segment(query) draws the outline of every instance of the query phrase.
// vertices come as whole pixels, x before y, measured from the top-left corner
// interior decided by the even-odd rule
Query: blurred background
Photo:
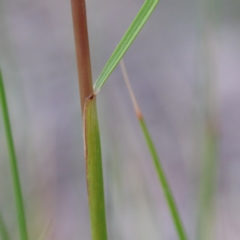
[[[240,239],[240,160],[240,134],[239,130],[240,112],[240,2],[236,0],[162,0],[136,40],[125,56],[125,64],[138,101],[157,148],[183,220],[189,239],[200,239],[235,240]],[[60,0],[0,0],[0,64],[5,82],[24,195],[30,239],[43,240],[90,240],[90,234],[82,134],[82,124],[79,97],[70,1]],[[98,95],[98,110],[101,134],[109,240],[176,240],[177,236],[142,133],[139,126],[119,67],[118,66]],[[87,7],[93,78],[97,78],[112,52],[143,3],[143,0],[86,0]],[[0,117],[0,211],[13,239],[18,239],[18,235],[7,148],[2,119]]]

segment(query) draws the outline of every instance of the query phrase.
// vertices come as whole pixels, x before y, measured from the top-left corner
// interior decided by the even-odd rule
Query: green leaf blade
[[[122,71],[123,77],[127,87],[134,109],[146,142],[148,148],[150,153],[155,170],[159,180],[159,182],[163,190],[167,204],[168,204],[169,210],[178,235],[179,240],[187,240],[187,236],[185,232],[184,228],[175,200],[166,176],[162,165],[156,149],[151,136],[148,129],[142,113],[132,88],[126,68],[123,59],[120,63],[120,66]]]
[[[159,2],[159,0],[146,0],[135,18],[125,34],[118,45],[108,61],[94,85],[94,93],[97,94],[100,90],[102,86],[108,78],[117,65],[124,55],[135,39],[139,33],[142,28],[145,24]]]
[[[2,215],[0,211],[0,235],[2,240],[10,240],[10,236],[9,232],[5,223]]]
[[[211,124],[207,123],[206,130],[204,140],[204,154],[202,164],[201,174],[201,178],[199,190],[199,204],[197,224],[196,238],[197,240],[214,239],[214,222],[216,207],[215,209],[216,194],[218,175],[218,158],[219,142],[217,130],[212,122]]]
[[[22,192],[18,167],[18,163],[15,148],[14,143],[11,126],[9,113],[8,108],[6,95],[1,71],[0,69],[0,102],[2,110],[2,114],[4,125],[6,136],[7,143],[9,154],[9,159],[11,170],[13,186],[14,191],[16,208],[19,228],[20,235],[20,239],[23,240],[28,240],[27,226],[26,221],[24,205],[23,200]]]
[[[139,123],[140,125],[146,141],[148,147],[152,158],[155,169],[163,190],[171,215],[178,235],[179,240],[187,240],[187,236],[184,229],[182,221],[179,214],[178,209],[176,204],[172,193],[166,176],[164,170],[162,166],[156,150],[150,134],[147,127],[146,123],[143,117],[139,118],[138,117]]]
[[[107,240],[107,232],[105,211],[104,194],[103,174],[102,169],[101,147],[100,140],[99,129],[97,116],[96,103],[96,99],[95,95],[85,100],[84,113],[83,117],[84,121],[84,138],[85,154],[86,166],[87,182],[89,205],[90,215],[92,234],[92,240]]]

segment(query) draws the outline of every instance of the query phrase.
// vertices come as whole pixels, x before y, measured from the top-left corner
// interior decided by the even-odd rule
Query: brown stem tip
[[[75,40],[76,52],[77,63],[78,75],[80,91],[81,105],[82,111],[83,113],[84,103],[86,98],[90,96],[93,92],[92,79],[91,65],[90,56],[89,44],[87,24],[86,7],[85,0],[71,0],[72,9],[73,23]]]

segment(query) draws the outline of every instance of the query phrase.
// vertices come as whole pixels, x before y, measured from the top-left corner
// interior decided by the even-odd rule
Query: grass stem
[[[9,152],[9,157],[11,170],[13,185],[15,197],[15,201],[17,213],[20,236],[20,240],[28,240],[27,228],[25,214],[23,199],[21,186],[20,181],[17,159],[14,144],[11,126],[8,108],[5,90],[1,71],[0,69],[0,102],[2,109],[2,113],[4,124],[7,142],[7,144]]]
[[[178,236],[180,240],[187,240],[187,237],[180,217],[177,206],[175,202],[175,201],[165,174],[159,158],[157,152],[150,134],[140,109],[133,91],[130,83],[129,79],[124,62],[121,59],[120,64],[121,68],[124,78],[126,84],[136,113],[138,119],[147,144],[149,150],[152,158],[155,169],[161,185],[168,205]]]
[[[91,225],[92,240],[107,240],[107,230],[105,212],[104,190],[102,166],[100,138],[96,105],[96,96],[93,94],[92,77],[89,44],[88,36],[85,0],[71,0],[75,40],[78,71],[81,103],[83,119],[84,143],[86,166],[86,172],[88,195],[89,208]]]
[[[103,177],[100,138],[98,122],[97,116],[96,101],[96,96],[93,96],[87,99],[85,104],[84,113],[84,139],[85,153],[86,165],[87,179],[88,193],[89,203],[90,217],[92,228],[92,240],[107,240],[107,230],[105,212],[104,190]]]
[[[3,240],[10,240],[10,236],[7,228],[2,215],[0,212],[0,235],[2,239]]]

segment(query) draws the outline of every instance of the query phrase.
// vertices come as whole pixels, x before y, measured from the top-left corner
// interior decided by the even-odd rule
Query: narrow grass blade
[[[217,153],[218,155],[218,140],[216,132],[212,124],[206,127],[205,140],[204,142],[205,146],[205,155],[203,160],[203,164],[202,168],[201,177],[200,196],[199,197],[200,205],[198,211],[197,240],[209,240],[214,238],[214,222],[215,210],[214,205],[216,189],[218,162]]]
[[[202,96],[195,101],[202,101],[201,115],[203,126],[202,143],[203,151],[201,165],[199,193],[198,199],[199,203],[198,210],[198,219],[196,229],[196,240],[209,240],[216,239],[217,232],[216,225],[216,215],[217,207],[216,209],[217,193],[219,156],[218,155],[219,147],[218,102],[217,104],[218,94],[218,68],[217,66],[218,62],[216,52],[217,52],[215,39],[219,33],[219,24],[221,21],[222,1],[214,0],[210,0],[208,1],[199,1],[200,16],[199,21],[199,58],[199,80],[197,81],[198,87],[196,91],[200,92]],[[198,124],[202,122],[197,122]]]
[[[132,89],[126,69],[123,60],[120,63],[120,64],[122,71],[131,99],[140,125],[146,141],[148,147],[153,161],[154,166],[164,193],[167,203],[177,232],[179,240],[187,240],[187,237],[180,217],[177,206],[176,204],[164,171],[159,158],[155,147],[145,121],[142,114],[136,99]]]
[[[2,215],[0,212],[0,235],[2,240],[10,240],[10,236],[7,228]]]
[[[93,94],[92,97],[88,98],[85,102],[83,119],[84,127],[84,144],[85,150],[86,168],[87,180],[88,194],[90,214],[91,225],[92,233],[92,240],[107,240],[107,232],[105,212],[104,194],[103,177],[102,166],[101,151],[99,129],[97,116],[96,103],[96,98]]]
[[[103,69],[95,84],[94,85],[94,90],[95,94],[99,92],[100,89],[117,65],[128,49],[133,42],[144,25],[145,24],[159,2],[159,0],[145,0],[145,2],[135,18],[125,34],[118,45]]]
[[[5,128],[7,143],[8,148],[9,152],[9,157],[11,169],[12,178],[15,197],[15,199],[17,214],[19,228],[20,234],[20,239],[23,240],[28,240],[27,228],[26,223],[24,206],[20,181],[17,159],[15,151],[14,143],[12,133],[10,119],[8,109],[7,102],[4,85],[2,77],[1,70],[0,71],[0,102],[2,109],[2,114]]]

